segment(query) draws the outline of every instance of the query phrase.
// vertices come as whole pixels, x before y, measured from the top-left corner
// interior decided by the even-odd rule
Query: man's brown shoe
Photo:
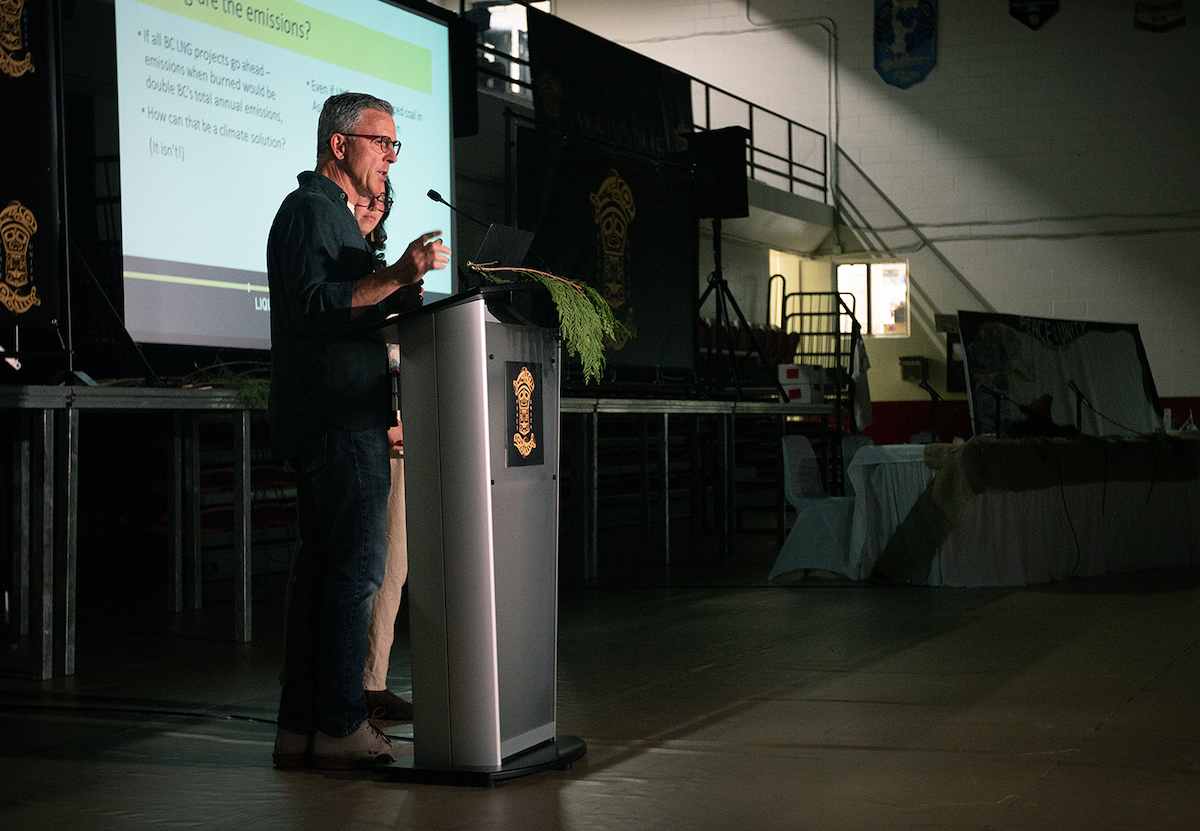
[[[377,691],[365,691],[366,699],[366,707],[370,718],[383,721],[411,721],[413,717],[413,708],[410,702],[394,694],[388,689]]]

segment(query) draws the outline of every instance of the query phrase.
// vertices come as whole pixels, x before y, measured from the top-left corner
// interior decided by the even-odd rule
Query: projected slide
[[[266,349],[269,345],[269,298],[265,268],[265,247],[270,224],[283,197],[296,187],[296,174],[315,167],[317,117],[327,96],[348,90],[369,93],[392,102],[401,150],[390,175],[396,202],[387,223],[389,262],[397,259],[409,241],[425,231],[442,229],[451,248],[449,210],[424,196],[429,189],[452,194],[448,34],[445,25],[386,3],[363,0],[310,0],[305,4],[280,0],[116,0],[119,125],[126,327],[139,342]],[[451,268],[428,275],[426,299],[451,293]]]

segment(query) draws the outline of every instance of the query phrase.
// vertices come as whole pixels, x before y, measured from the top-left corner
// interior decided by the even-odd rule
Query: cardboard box
[[[781,383],[807,383],[824,387],[826,368],[821,366],[796,364],[780,364],[778,368],[779,379]]]
[[[778,375],[780,383],[792,402],[808,404],[813,403],[823,403],[825,399],[825,368],[820,366],[793,364],[785,364],[778,367]]]
[[[824,403],[824,395],[822,389],[806,383],[796,384],[783,383],[783,389],[787,394],[790,403],[809,404],[817,404]]]

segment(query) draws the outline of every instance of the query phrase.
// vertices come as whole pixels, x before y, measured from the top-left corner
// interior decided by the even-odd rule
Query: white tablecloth
[[[962,446],[930,446],[926,452],[937,475],[892,531],[871,572],[873,577],[925,585],[972,586],[1018,586],[1066,578],[1157,567],[1200,566],[1200,441],[1160,437],[1140,440],[976,439]]]
[[[889,539],[933,478],[933,472],[925,462],[923,445],[869,445],[858,449],[846,471],[847,494],[854,497],[848,557],[849,571],[846,575],[856,580],[867,580]]]
[[[965,445],[915,445],[867,446],[857,450],[846,472],[847,496],[824,506],[822,513],[812,509],[794,528],[770,576],[796,569],[831,569],[857,581],[873,578],[925,585],[970,586],[1016,586],[1064,578],[1155,567],[1200,565],[1200,442],[1176,438],[1136,441],[975,439]],[[844,526],[831,520],[849,512],[849,532],[831,533]]]

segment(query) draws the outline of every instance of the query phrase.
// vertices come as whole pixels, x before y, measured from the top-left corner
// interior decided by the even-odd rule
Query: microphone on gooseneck
[[[936,390],[924,379],[920,379],[918,382],[918,386],[927,392],[934,400],[939,401],[944,400]]]
[[[447,201],[434,189],[430,189],[426,194],[431,200],[445,205],[458,215],[463,217],[486,229],[490,226],[471,216],[466,214]]]

